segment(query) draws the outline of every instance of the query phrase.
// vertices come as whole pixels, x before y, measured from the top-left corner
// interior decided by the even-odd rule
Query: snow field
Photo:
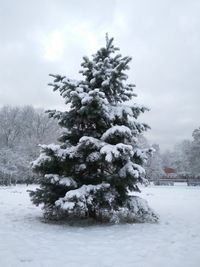
[[[41,221],[42,212],[40,208],[33,206],[26,191],[28,189],[32,189],[32,186],[0,187],[0,266],[5,267],[85,267],[177,267],[200,267],[200,187],[195,187],[179,186],[177,185],[173,187],[158,187],[150,186],[142,189],[141,196],[148,200],[149,204],[160,216],[160,222],[157,224],[135,224],[113,225],[74,226],[54,224],[46,224]]]

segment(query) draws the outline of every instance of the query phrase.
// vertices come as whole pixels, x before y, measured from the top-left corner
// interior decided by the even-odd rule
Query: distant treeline
[[[162,178],[166,178],[166,173],[164,172],[164,168],[167,167],[173,168],[175,170],[175,174],[172,174],[173,177],[183,177],[186,179],[199,179],[200,175],[200,128],[198,128],[193,131],[191,140],[184,140],[176,145],[174,147],[173,151],[166,151],[163,153],[161,153],[158,144],[153,144],[154,152],[151,157],[147,160],[145,168],[146,170],[146,176],[148,180],[154,180],[152,181],[158,180]],[[147,140],[144,137],[141,142],[144,147],[149,145]]]
[[[30,167],[30,162],[35,159],[36,159],[39,154],[39,149],[38,144],[55,143],[59,135],[60,129],[56,120],[50,119],[46,113],[41,109],[36,109],[31,106],[17,107],[5,106],[0,109],[0,184],[21,183],[23,182],[32,183],[35,179]]]

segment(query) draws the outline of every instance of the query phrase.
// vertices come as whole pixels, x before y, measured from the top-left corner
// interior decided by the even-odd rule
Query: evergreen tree
[[[113,45],[113,38],[109,39],[106,35],[106,46],[93,55],[91,60],[87,57],[83,58],[82,68],[81,72],[83,77],[80,81],[72,80],[60,75],[50,75],[55,79],[51,85],[55,91],[59,91],[65,102],[70,108],[63,112],[54,110],[48,111],[51,117],[58,119],[59,125],[65,129],[59,140],[61,145],[41,145],[41,156],[33,164],[33,168],[40,176],[40,188],[30,193],[32,200],[36,205],[43,204],[45,215],[48,219],[63,218],[93,218],[98,221],[131,222],[156,221],[157,217],[144,200],[136,196],[130,196],[129,191],[139,191],[138,184],[143,182],[144,170],[142,166],[147,157],[148,150],[140,150],[137,145],[137,136],[150,127],[137,121],[138,116],[147,109],[130,101],[135,95],[133,89],[136,85],[127,83],[127,76],[125,72],[129,67],[130,57],[123,57],[115,51],[120,50]]]

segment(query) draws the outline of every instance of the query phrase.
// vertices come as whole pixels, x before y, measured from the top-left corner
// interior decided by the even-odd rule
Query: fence
[[[156,180],[152,181],[154,185],[159,185],[157,186],[162,185],[173,186],[175,182],[176,183],[187,183],[188,186],[200,186],[200,180],[199,176],[198,178],[189,178],[178,177],[174,178],[163,178]]]

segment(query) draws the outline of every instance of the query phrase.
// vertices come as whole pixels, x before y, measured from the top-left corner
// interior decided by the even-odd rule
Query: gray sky
[[[59,95],[52,92],[47,83],[51,81],[48,73],[57,73],[66,75],[72,78],[78,78],[83,54],[89,56],[104,44],[106,31],[115,38],[115,44],[120,47],[123,55],[129,55],[133,57],[128,79],[136,84],[137,102],[148,106],[152,110],[139,118],[150,125],[152,129],[146,135],[151,142],[159,143],[162,149],[171,149],[175,143],[191,136],[192,131],[200,125],[199,117],[200,113],[200,27],[200,0],[164,0],[160,1],[150,0],[103,0],[99,1],[89,0],[76,0],[70,1],[54,0],[0,0],[0,31],[1,35],[0,48],[0,105],[24,105],[31,104],[37,107],[50,108],[63,108],[63,102]]]

